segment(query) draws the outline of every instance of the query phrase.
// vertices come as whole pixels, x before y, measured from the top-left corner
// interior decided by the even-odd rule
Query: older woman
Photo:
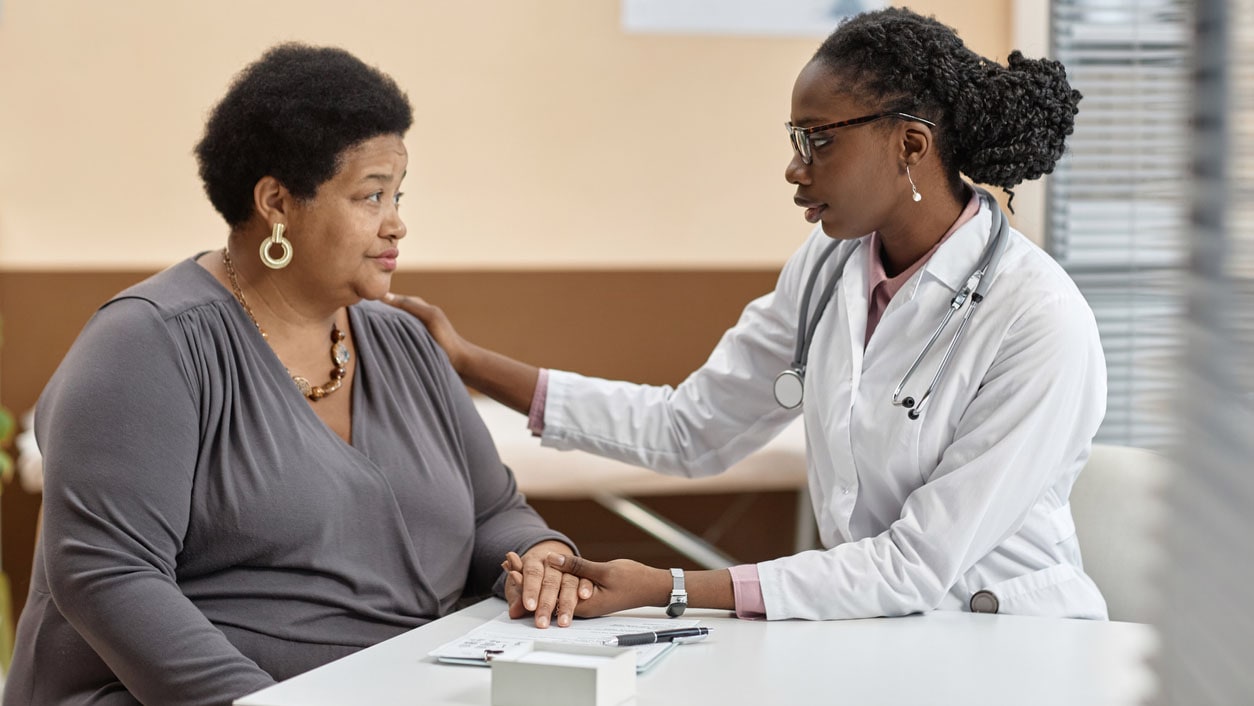
[[[225,248],[193,257],[119,294],[95,313],[49,384],[38,405],[37,433],[46,457],[45,523],[4,703],[222,703],[445,615],[464,596],[503,590],[502,560],[512,551],[540,575],[548,552],[570,552],[569,540],[552,530],[525,504],[445,355],[414,318],[375,301],[388,291],[406,229],[397,210],[408,159],[402,139],[412,120],[408,100],[391,79],[342,50],[285,44],[270,51],[240,75],[212,114],[196,151],[206,192],[231,229]],[[577,585],[550,569],[536,621],[544,625],[560,600],[569,615]]]

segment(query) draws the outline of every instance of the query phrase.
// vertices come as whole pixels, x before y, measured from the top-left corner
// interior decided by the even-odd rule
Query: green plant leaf
[[[15,466],[12,456],[6,451],[0,450],[0,484],[7,483],[11,478],[14,472]]]
[[[10,443],[16,430],[16,424],[15,419],[8,409],[0,406],[0,446],[6,445]]]

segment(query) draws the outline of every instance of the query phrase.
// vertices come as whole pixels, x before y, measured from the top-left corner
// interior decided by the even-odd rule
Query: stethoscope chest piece
[[[801,405],[804,392],[804,385],[802,373],[794,368],[789,368],[779,373],[774,382],[774,396],[778,404],[785,409],[794,409]]]

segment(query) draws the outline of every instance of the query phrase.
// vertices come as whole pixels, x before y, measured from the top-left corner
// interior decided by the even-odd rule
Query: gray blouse
[[[526,503],[446,357],[419,321],[400,311],[371,301],[349,307],[349,317],[358,357],[352,396],[352,445],[346,443],[317,416],[233,296],[193,260],[187,260],[119,294],[94,314],[37,403],[36,434],[45,457],[44,525],[28,602],[21,618],[4,704],[90,703],[219,704],[446,615],[462,597],[499,589],[503,556],[547,539],[569,540],[548,528]]]

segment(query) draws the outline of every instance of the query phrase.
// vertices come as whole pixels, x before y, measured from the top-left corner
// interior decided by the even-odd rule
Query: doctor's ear
[[[908,166],[913,166],[920,163],[933,147],[934,137],[930,127],[921,123],[909,121],[903,121],[900,130],[900,151],[899,158]]]

